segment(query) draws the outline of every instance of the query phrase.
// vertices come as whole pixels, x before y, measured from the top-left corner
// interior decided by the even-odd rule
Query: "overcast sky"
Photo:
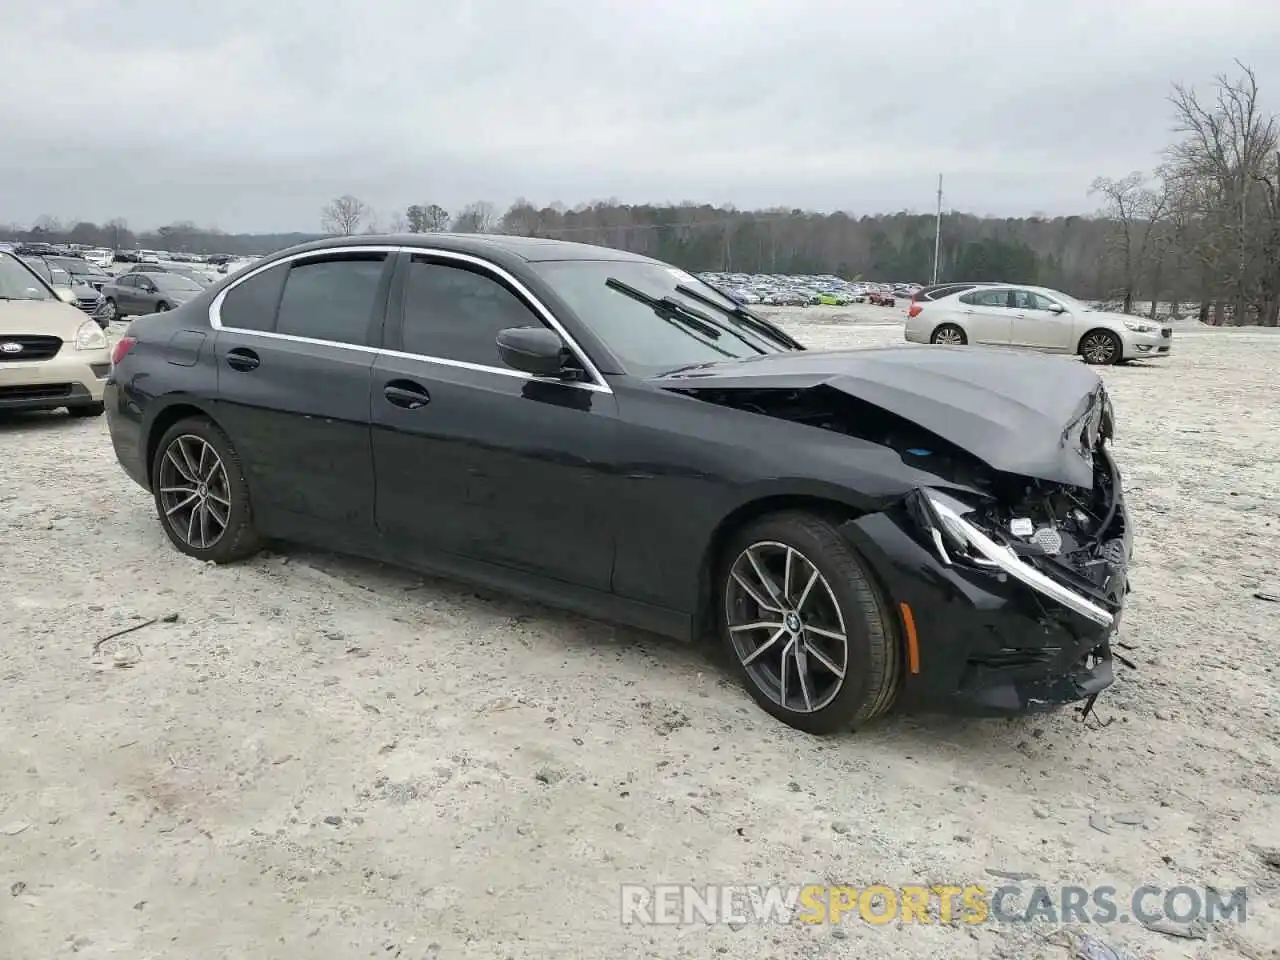
[[[938,172],[945,173],[945,207],[983,214],[1078,213],[1096,206],[1086,193],[1093,176],[1153,167],[1171,136],[1167,96],[1172,80],[1204,85],[1239,59],[1256,67],[1267,103],[1280,107],[1280,4],[1253,0],[917,0],[895,5],[847,0],[337,0],[0,0],[0,64],[6,77],[0,103],[0,222],[29,222],[40,215],[99,221],[122,215],[137,229],[185,218],[231,231],[316,230],[325,201],[352,192],[386,219],[412,202],[437,202],[453,211],[470,200],[578,203],[598,199],[732,203],[742,209],[779,205],[860,213],[933,208]]]

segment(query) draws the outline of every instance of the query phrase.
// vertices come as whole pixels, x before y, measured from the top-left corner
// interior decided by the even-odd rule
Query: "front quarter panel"
[[[622,420],[617,549],[612,588],[622,596],[690,614],[698,609],[701,576],[708,549],[720,525],[739,511],[774,497],[831,501],[855,515],[880,510],[917,485],[939,482],[936,476],[908,467],[896,453],[882,446],[818,428],[724,407],[642,384],[630,387],[615,386]]]

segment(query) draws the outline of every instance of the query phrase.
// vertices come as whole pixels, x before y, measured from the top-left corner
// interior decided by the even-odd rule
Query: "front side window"
[[[1030,294],[1034,303],[1033,309],[1048,311],[1053,309],[1059,305],[1056,301],[1043,294],[1033,292]]]
[[[227,328],[256,331],[270,331],[274,329],[276,314],[288,270],[288,266],[278,266],[262,271],[237,284],[224,295],[219,311],[221,325]]]
[[[414,256],[410,263],[405,292],[402,350],[409,353],[500,368],[505,367],[496,347],[496,337],[501,330],[516,327],[543,326],[542,321],[516,294],[491,276],[460,267],[435,263],[421,256]]]
[[[380,282],[386,258],[386,254],[363,254],[294,262],[288,272],[279,305],[275,329],[277,333],[355,345],[367,345]]]

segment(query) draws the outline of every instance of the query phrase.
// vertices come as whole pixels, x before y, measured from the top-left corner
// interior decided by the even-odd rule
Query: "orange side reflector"
[[[907,650],[908,669],[911,674],[919,674],[919,658],[918,639],[912,612],[908,604],[900,602],[900,609],[905,631]]]

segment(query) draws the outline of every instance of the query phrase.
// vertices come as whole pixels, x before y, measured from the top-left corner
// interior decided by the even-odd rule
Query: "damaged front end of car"
[[[1103,381],[1085,366],[1059,358],[1017,356],[999,352],[887,349],[761,358],[660,379],[662,386],[706,402],[846,437],[826,444],[814,432],[794,435],[799,460],[819,466],[821,477],[862,495],[863,508],[840,529],[871,565],[898,614],[907,667],[898,703],[904,707],[990,715],[1024,713],[1090,699],[1113,682],[1111,640],[1124,606],[1132,538],[1119,472],[1108,447],[1116,426]]]
[[[993,471],[968,490],[926,485],[911,490],[896,508],[848,523],[850,535],[890,579],[889,588],[910,625],[913,653],[904,698],[961,712],[996,714],[1038,711],[1095,697],[1114,681],[1111,639],[1119,624],[1127,594],[1132,538],[1119,472],[1107,446],[1111,429],[1108,403],[1102,430],[1081,430],[1094,471],[1092,488]]]

